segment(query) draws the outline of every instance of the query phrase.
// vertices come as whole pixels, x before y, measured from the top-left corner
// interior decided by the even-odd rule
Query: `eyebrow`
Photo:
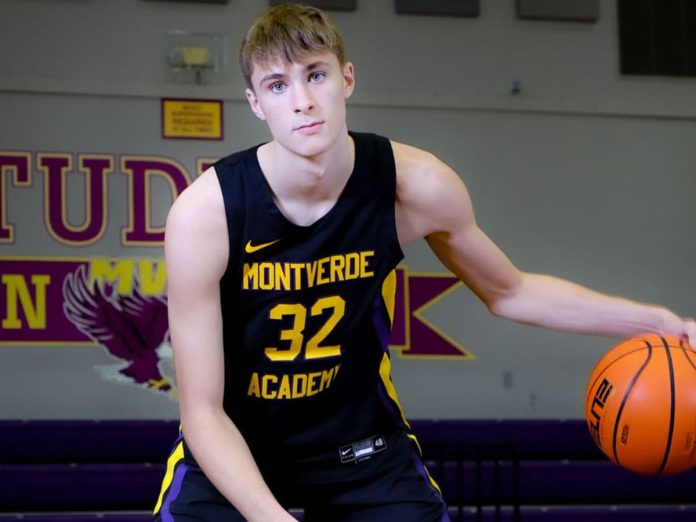
[[[272,73],[265,76],[260,80],[259,85],[264,85],[265,83],[269,81],[281,79],[285,77],[285,74],[279,73]]]
[[[277,80],[285,78],[286,74],[282,73],[274,72],[276,73],[271,73],[265,76],[260,80],[259,85],[263,85],[268,82]],[[329,63],[322,61],[318,61],[307,65],[305,68],[305,71],[310,72],[318,68],[329,67]]]
[[[308,65],[306,68],[307,71],[311,71],[317,68],[325,67],[329,67],[329,63],[327,62],[322,61],[318,61],[317,62],[313,62],[313,63]]]

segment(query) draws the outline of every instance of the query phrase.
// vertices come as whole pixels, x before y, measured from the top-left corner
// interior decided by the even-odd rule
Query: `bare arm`
[[[550,276],[519,271],[505,255],[477,225],[469,195],[460,178],[448,167],[431,155],[414,148],[395,143],[394,148],[397,170],[397,223],[400,239],[403,245],[424,237],[440,260],[456,275],[467,284],[495,315],[520,322],[570,332],[625,337],[647,332],[675,335],[687,339],[692,347],[696,347],[696,322],[692,319],[683,319],[664,307],[655,306],[597,292],[563,279]]]
[[[222,326],[219,283],[227,265],[228,255],[227,227],[220,188],[214,171],[210,169],[179,197],[170,211],[166,224],[165,255],[168,273],[168,301],[170,329],[179,394],[179,404],[183,431],[188,445],[205,474],[225,497],[250,521],[295,521],[278,503],[265,483],[243,437],[223,410],[224,372],[222,338]]]

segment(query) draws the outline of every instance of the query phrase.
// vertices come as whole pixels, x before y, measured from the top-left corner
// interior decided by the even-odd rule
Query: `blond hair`
[[[241,71],[249,88],[253,89],[251,78],[255,64],[267,64],[275,61],[300,62],[308,53],[329,51],[335,55],[341,65],[345,65],[344,45],[340,32],[323,11],[314,7],[296,4],[282,4],[274,7],[261,14],[254,22],[247,32],[240,48],[239,57]]]

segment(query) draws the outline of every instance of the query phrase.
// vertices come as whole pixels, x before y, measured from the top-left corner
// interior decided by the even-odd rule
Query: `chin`
[[[305,157],[312,157],[320,155],[328,151],[336,143],[336,136],[328,136],[320,132],[319,134],[307,136],[294,136],[289,140],[282,144],[289,150],[298,155]]]

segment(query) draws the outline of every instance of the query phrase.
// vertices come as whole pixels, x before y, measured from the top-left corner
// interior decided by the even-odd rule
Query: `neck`
[[[305,156],[297,154],[274,141],[262,147],[259,153],[259,158],[263,172],[276,197],[282,197],[325,200],[337,197],[352,172],[354,160],[354,143],[346,131],[331,148],[315,155]]]
[[[294,153],[274,140],[258,149],[259,163],[270,188],[276,205],[289,220],[299,225],[310,225],[327,213],[336,203],[352,172],[355,154],[353,141],[346,130],[329,149],[320,154],[305,156]]]

